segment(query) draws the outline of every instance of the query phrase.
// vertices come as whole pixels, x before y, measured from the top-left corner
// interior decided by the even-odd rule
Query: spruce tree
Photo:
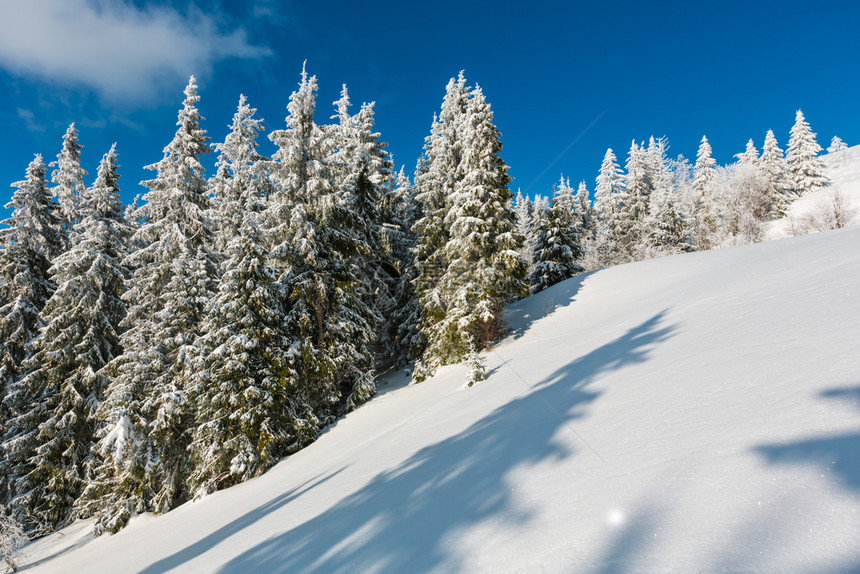
[[[782,151],[779,147],[772,130],[768,130],[762,152],[758,162],[758,166],[766,185],[765,193],[770,205],[770,218],[775,218],[785,214],[790,204],[796,197],[793,192],[789,177],[787,165]]]
[[[515,216],[510,207],[510,198],[508,168],[500,156],[501,146],[500,135],[493,122],[493,114],[480,88],[476,86],[469,95],[464,115],[461,119],[462,154],[457,173],[463,175],[453,181],[453,190],[448,199],[451,205],[443,221],[451,237],[442,249],[442,259],[447,265],[438,282],[438,292],[445,313],[440,320],[427,325],[429,347],[425,355],[433,363],[445,364],[463,359],[469,352],[471,340],[485,349],[504,332],[503,308],[525,291],[526,265],[517,251],[523,240],[515,231]]]
[[[224,270],[216,296],[207,304],[195,355],[191,362],[195,373],[191,379],[190,397],[196,406],[196,423],[190,448],[194,469],[188,480],[192,494],[203,494],[257,475],[276,462],[284,452],[290,434],[289,401],[291,380],[287,371],[288,338],[282,323],[285,307],[285,300],[274,269],[267,264],[268,252],[263,242],[259,212],[249,209],[245,213],[237,235],[228,243],[223,264]]]
[[[524,237],[523,247],[520,249],[520,253],[524,260],[531,265],[534,255],[534,242],[532,230],[532,218],[533,206],[531,201],[528,197],[524,197],[519,189],[515,197],[514,207],[516,216],[516,229],[518,234]]]
[[[381,339],[389,341],[395,362],[393,367],[401,369],[408,361],[418,358],[422,351],[420,332],[421,309],[412,283],[416,275],[414,252],[416,237],[413,228],[418,216],[420,209],[415,198],[415,189],[402,168],[384,194],[380,211],[383,224],[381,231],[381,247],[386,259],[395,270],[391,275],[396,279],[393,287],[389,287],[393,293],[394,305],[387,323],[387,335]]]
[[[80,206],[86,187],[83,179],[88,173],[81,168],[80,155],[82,147],[78,142],[78,133],[73,122],[64,134],[62,149],[58,155],[56,161],[51,163],[51,167],[55,167],[51,180],[54,185],[53,192],[59,206],[59,216],[62,228],[67,241],[72,227],[81,217]]]
[[[535,293],[584,271],[583,267],[578,262],[583,253],[581,245],[580,223],[577,219],[576,199],[568,183],[562,178],[556,186],[552,203],[540,221],[540,226],[537,230],[537,237],[535,255],[535,268],[530,277],[530,291]]]
[[[833,136],[830,146],[826,149],[829,154],[834,154],[848,149],[847,145],[841,138],[837,136]]]
[[[587,242],[588,259],[592,268],[596,268],[610,265],[616,262],[617,258],[620,209],[620,201],[623,190],[623,176],[613,151],[610,147],[605,154],[596,181],[593,210],[595,221],[593,239]]]
[[[319,427],[371,397],[375,391],[369,346],[372,336],[355,288],[357,280],[349,260],[368,250],[356,228],[356,216],[338,192],[331,164],[333,142],[313,119],[317,87],[316,77],[309,77],[303,68],[299,89],[290,96],[286,129],[273,132],[269,137],[279,148],[273,157],[273,175],[278,186],[266,214],[273,263],[280,274],[279,279],[290,302],[284,320],[294,351],[290,354],[289,375],[294,381],[295,394],[291,406],[293,449],[314,441]]]
[[[629,261],[635,258],[638,250],[643,242],[643,222],[648,210],[652,186],[647,157],[645,149],[633,141],[628,156],[624,181],[624,186],[621,196],[619,214],[616,227],[617,241],[617,252],[622,261]]]
[[[263,130],[263,120],[254,117],[257,110],[249,106],[244,95],[240,95],[239,102],[230,127],[230,131],[223,142],[215,145],[218,156],[216,167],[216,173],[211,182],[213,223],[216,229],[215,240],[215,247],[218,252],[224,252],[231,240],[238,236],[242,225],[244,213],[249,209],[260,211],[263,205],[262,201],[271,191],[264,157],[258,153],[257,137]]]
[[[689,235],[689,224],[680,201],[671,185],[661,185],[654,190],[650,199],[649,212],[644,221],[645,246],[644,257],[658,256],[690,251],[692,247]]]
[[[822,148],[816,141],[816,134],[812,132],[800,109],[796,113],[796,121],[790,132],[790,137],[786,155],[786,160],[795,195],[800,196],[820,190],[830,183],[824,172],[823,165],[818,155]]]
[[[754,166],[758,164],[759,160],[759,155],[752,139],[750,139],[746,145],[745,151],[734,156],[738,159],[738,163],[742,165],[750,165]]]
[[[584,240],[592,236],[595,224],[594,217],[594,211],[591,204],[590,195],[584,180],[579,183],[576,195],[576,200],[577,212],[579,216],[579,230]]]
[[[415,177],[416,196],[421,212],[414,226],[417,238],[415,253],[416,276],[413,283],[421,308],[422,316],[421,327],[422,347],[429,344],[430,330],[446,317],[449,300],[440,293],[440,279],[447,270],[449,262],[445,258],[444,249],[450,238],[449,222],[446,222],[457,183],[462,180],[466,113],[469,95],[462,70],[457,78],[448,82],[439,115],[434,117],[430,134],[425,141],[423,162],[425,167]],[[416,365],[413,375],[414,380],[421,380],[434,371],[441,361],[438,349],[425,353],[422,348],[423,357]]]
[[[156,171],[156,178],[141,183],[149,189],[134,218],[143,222],[130,239],[135,249],[124,260],[134,270],[123,299],[128,303],[128,313],[120,327],[126,329],[121,338],[123,353],[104,368],[111,379],[105,400],[98,406],[98,416],[109,423],[100,432],[99,452],[104,459],[86,493],[88,508],[97,508],[96,531],[116,531],[124,525],[132,513],[146,511],[165,512],[187,498],[185,482],[191,467],[186,450],[193,416],[187,397],[187,384],[190,373],[186,363],[196,337],[204,304],[211,297],[216,270],[210,247],[213,233],[208,213],[208,189],[199,157],[210,151],[196,105],[199,99],[193,75],[184,91],[185,99],[178,115],[176,135],[165,149],[163,159],[147,168]]]
[[[384,259],[381,246],[383,230],[382,205],[386,185],[391,179],[391,163],[386,150],[387,144],[379,140],[380,134],[374,131],[374,103],[364,103],[356,115],[349,114],[350,102],[346,86],[342,88],[341,97],[335,104],[337,112],[333,117],[339,121],[332,128],[335,150],[330,161],[343,220],[341,226],[351,234],[356,253],[346,261],[356,279],[356,291],[361,302],[361,311],[368,326],[374,333],[382,333],[383,337],[374,337],[373,351],[376,367],[387,368],[396,361],[390,341],[385,336],[389,331],[395,307],[393,292],[396,280],[386,269],[392,269],[393,261]]]
[[[692,188],[695,199],[696,227],[696,235],[697,247],[701,250],[709,249],[713,246],[711,239],[717,231],[717,215],[715,205],[715,192],[714,185],[716,170],[716,162],[711,156],[712,150],[707,138],[703,136],[697,153]]]
[[[27,474],[21,478],[21,494],[13,503],[21,507],[29,525],[37,531],[49,531],[64,525],[73,517],[73,506],[90,476],[93,464],[91,450],[98,421],[95,412],[96,406],[103,397],[105,382],[100,370],[120,352],[118,326],[125,314],[125,304],[120,298],[127,271],[121,263],[127,229],[124,225],[117,181],[115,151],[112,147],[102,160],[92,189],[79,196],[79,212],[82,217],[73,230],[70,249],[55,260],[51,270],[52,281],[58,286],[41,311],[42,333],[31,343],[31,355],[24,364],[27,373],[19,385],[39,408],[38,415],[20,419],[19,427],[22,433],[34,433],[34,447],[26,464]]]
[[[5,502],[25,492],[18,482],[26,473],[27,460],[35,445],[34,425],[27,424],[29,420],[40,415],[42,408],[21,381],[29,344],[37,335],[42,325],[39,314],[56,287],[49,276],[50,258],[62,250],[63,241],[56,212],[57,204],[52,201],[46,180],[46,166],[37,154],[26,170],[26,179],[12,184],[16,188],[11,200],[5,207],[13,209],[11,216],[1,223],[7,227],[0,229],[0,330],[0,387],[2,402],[0,406],[0,427],[3,455],[0,461],[0,494]]]

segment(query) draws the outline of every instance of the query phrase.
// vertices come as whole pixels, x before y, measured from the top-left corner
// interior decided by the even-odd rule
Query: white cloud
[[[46,128],[35,121],[35,114],[30,110],[22,108],[16,108],[18,117],[23,120],[29,132],[43,132]]]
[[[251,45],[244,29],[235,27],[228,34],[220,30],[215,16],[195,10],[182,14],[171,8],[150,6],[141,10],[126,0],[1,0],[0,5],[0,65],[14,73],[37,76],[43,79],[89,86],[108,99],[140,101],[147,98],[168,81],[193,74],[206,75],[215,62],[228,58],[258,58],[269,54],[269,49]]]

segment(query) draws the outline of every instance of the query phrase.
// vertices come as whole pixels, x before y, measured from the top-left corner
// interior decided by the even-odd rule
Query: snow
[[[767,239],[775,239],[793,236],[792,225],[802,221],[804,217],[812,214],[829,203],[834,193],[839,192],[845,200],[848,208],[855,210],[854,223],[860,223],[860,146],[855,146],[839,152],[827,154],[821,157],[824,164],[826,173],[831,181],[831,185],[823,190],[808,194],[793,202],[786,217],[771,223],[767,233]]]
[[[589,572],[857,572],[860,568],[860,358],[857,347],[860,331],[860,225],[760,244],[657,259],[596,271],[563,282],[508,308],[511,335],[483,358],[487,379],[467,389],[467,364],[446,367],[422,384],[409,385],[403,372],[380,384],[381,395],[334,424],[314,444],[292,456],[261,477],[182,506],[161,517],[139,516],[122,532],[90,540],[85,521],[24,547],[19,561],[30,573],[107,572]],[[859,182],[860,176],[845,176],[839,183]]]

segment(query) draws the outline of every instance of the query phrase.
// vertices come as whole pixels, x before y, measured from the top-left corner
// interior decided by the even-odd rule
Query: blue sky
[[[0,3],[0,129],[0,200],[5,203],[35,152],[53,161],[68,123],[77,122],[90,184],[102,155],[117,141],[124,201],[144,191],[137,182],[152,175],[141,167],[156,162],[175,131],[176,115],[189,74],[198,76],[204,125],[215,142],[224,138],[240,93],[246,94],[270,130],[283,128],[288,98],[296,86],[303,61],[320,82],[316,121],[327,122],[342,83],[347,83],[353,102],[376,101],[377,126],[398,164],[413,169],[448,79],[463,69],[470,83],[480,83],[496,114],[514,190],[548,194],[561,173],[592,188],[604,151],[611,146],[622,161],[631,141],[667,135],[671,154],[694,157],[701,135],[707,135],[719,163],[729,163],[751,137],[760,150],[767,129],[773,129],[783,149],[797,108],[802,108],[824,148],[835,134],[851,145],[860,143],[859,3],[855,2],[721,2],[559,2],[379,1],[375,2],[219,1],[38,0]],[[274,152],[272,144],[264,138],[262,152]]]

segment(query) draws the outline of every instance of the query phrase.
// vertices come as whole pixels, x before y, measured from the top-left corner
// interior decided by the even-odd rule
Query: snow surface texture
[[[598,271],[563,282],[508,309],[513,333],[486,357],[487,381],[466,389],[466,365],[449,366],[421,385],[408,385],[402,372],[381,386],[382,395],[339,421],[314,443],[256,479],[183,506],[161,517],[140,516],[118,534],[89,541],[87,521],[26,546],[19,561],[30,572],[321,572],[811,572],[860,572],[860,255],[860,225],[845,229],[743,247],[657,259]]]

